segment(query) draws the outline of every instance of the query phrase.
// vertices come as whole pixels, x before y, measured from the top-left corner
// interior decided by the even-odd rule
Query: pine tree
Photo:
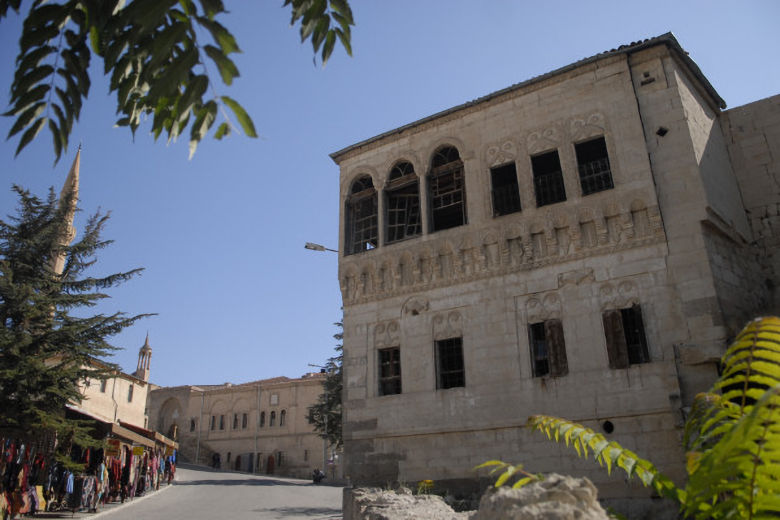
[[[117,366],[91,362],[109,355],[117,349],[106,340],[145,315],[128,317],[123,313],[89,315],[88,309],[107,296],[102,290],[115,286],[139,274],[142,268],[97,278],[86,274],[96,262],[96,253],[113,242],[99,237],[110,215],[98,213],[89,218],[80,239],[71,244],[66,244],[70,229],[65,215],[70,204],[59,204],[52,188],[45,202],[17,185],[13,187],[19,198],[18,213],[0,221],[0,434],[32,440],[56,433],[61,447],[74,443],[85,444],[89,442],[89,430],[82,422],[66,419],[64,412],[66,403],[78,403],[81,398],[79,386],[87,380],[107,377]],[[64,260],[61,273],[54,267],[59,259]]]
[[[342,365],[343,359],[342,344],[338,343],[335,349],[337,355],[328,359],[324,366],[326,377],[323,383],[323,392],[316,403],[308,409],[308,420],[314,426],[314,430],[322,434],[326,434],[329,444],[336,447],[340,447],[343,441],[342,436]],[[343,338],[343,323],[334,323],[340,330],[333,336],[337,341],[341,342]]]

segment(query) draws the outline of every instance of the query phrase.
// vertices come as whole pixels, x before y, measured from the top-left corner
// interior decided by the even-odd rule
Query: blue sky
[[[148,136],[149,127],[141,127],[133,140],[128,130],[113,127],[114,105],[97,67],[89,97],[63,160],[54,168],[50,138],[45,132],[14,160],[16,141],[0,141],[0,216],[13,213],[16,201],[9,188],[15,182],[43,196],[50,185],[60,188],[81,141],[81,220],[101,207],[113,213],[104,236],[116,242],[100,255],[96,275],[144,266],[144,275],[110,292],[112,298],[99,306],[100,312],[160,313],[113,337],[113,343],[125,349],[112,359],[128,371],[134,371],[138,352],[148,330],[153,350],[151,380],[160,385],[237,383],[281,375],[297,377],[332,355],[341,302],[337,276],[337,254],[306,251],[302,245],[309,240],[334,248],[338,245],[338,169],[327,155],[356,142],[603,51],[671,30],[731,108],[780,93],[780,69],[776,55],[780,48],[780,1],[568,1],[352,0],[356,24],[353,33],[354,57],[349,58],[338,46],[326,68],[312,65],[311,45],[301,45],[281,1],[225,1],[231,13],[222,20],[236,36],[243,53],[235,59],[242,75],[229,87],[217,85],[218,92],[238,99],[253,117],[260,139],[234,135],[220,142],[207,138],[190,161],[186,138],[169,146]],[[13,15],[0,23],[0,77],[6,106],[21,21]],[[13,120],[0,117],[0,136],[6,136]]]

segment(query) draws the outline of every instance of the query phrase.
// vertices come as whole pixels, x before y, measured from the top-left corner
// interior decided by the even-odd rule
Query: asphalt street
[[[236,519],[269,520],[273,519],[294,520],[300,519],[313,520],[333,520],[341,518],[342,487],[314,485],[311,481],[216,471],[205,468],[190,468],[178,467],[176,473],[176,479],[172,488],[126,505],[115,510],[106,511],[98,515],[101,520],[147,520]]]

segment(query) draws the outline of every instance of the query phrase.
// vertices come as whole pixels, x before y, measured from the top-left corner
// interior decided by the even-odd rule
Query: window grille
[[[452,338],[450,339],[436,341],[437,381],[437,388],[442,389],[465,386],[465,371],[462,344],[462,338]]]
[[[562,325],[560,320],[554,319],[529,325],[529,335],[532,363],[533,377],[550,376],[562,376],[568,373],[568,367]]]
[[[356,180],[353,184],[346,205],[346,254],[353,254],[377,248],[378,242],[377,194],[370,177],[365,176]]]
[[[625,368],[633,364],[646,363],[650,361],[640,305],[634,305],[628,308],[606,311],[603,315],[603,321],[610,367],[616,369]]]
[[[491,169],[492,198],[493,202],[493,213],[494,217],[510,214],[521,210],[519,190],[517,179],[516,168],[515,163],[511,163]]]
[[[537,207],[539,207],[564,201],[566,200],[566,196],[559,156],[557,150],[532,157],[532,167],[534,179],[534,186],[536,197]]]
[[[441,149],[434,155],[431,172],[428,178],[429,202],[431,210],[431,229],[433,232],[459,226],[467,223],[466,208],[465,180],[463,165],[456,148],[446,147]]]
[[[410,162],[400,162],[391,171],[388,184],[385,193],[387,223],[386,228],[386,240],[388,244],[421,234],[421,218],[419,198],[419,183]]]
[[[402,390],[401,381],[401,371],[400,348],[396,347],[379,350],[379,396],[400,394]]]
[[[575,145],[575,149],[577,158],[582,194],[586,195],[613,188],[613,183],[608,155],[605,141],[603,137],[599,138]]]

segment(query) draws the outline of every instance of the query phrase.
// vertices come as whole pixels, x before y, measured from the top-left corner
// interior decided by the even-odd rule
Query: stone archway
[[[156,431],[162,434],[170,437],[175,440],[180,430],[180,426],[185,419],[183,408],[179,400],[174,397],[169,397],[160,408],[157,419]]]

